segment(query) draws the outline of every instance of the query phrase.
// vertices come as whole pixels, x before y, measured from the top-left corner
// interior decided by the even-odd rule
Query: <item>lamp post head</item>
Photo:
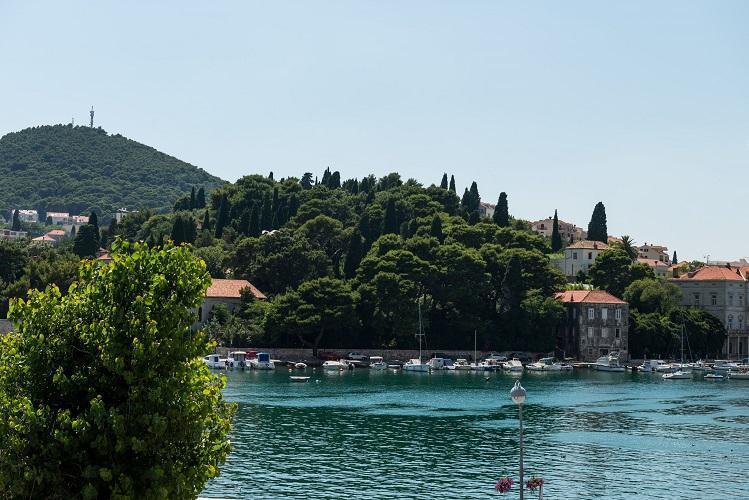
[[[515,404],[520,405],[524,404],[526,397],[526,390],[521,386],[519,381],[516,381],[514,386],[510,392],[510,396],[512,400]]]

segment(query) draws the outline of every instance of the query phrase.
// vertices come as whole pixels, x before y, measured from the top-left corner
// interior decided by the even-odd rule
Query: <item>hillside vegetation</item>
[[[147,207],[160,211],[171,209],[175,199],[196,185],[211,189],[221,185],[223,181],[199,168],[120,135],[109,135],[104,129],[65,125],[56,125],[30,128],[3,136],[0,140],[0,178],[4,187],[0,192],[0,208],[33,208],[44,211],[66,211],[76,214],[94,210],[105,216],[122,207],[132,208]]]

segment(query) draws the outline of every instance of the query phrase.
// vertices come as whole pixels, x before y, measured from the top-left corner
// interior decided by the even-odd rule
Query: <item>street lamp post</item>
[[[522,414],[523,407],[526,397],[526,390],[521,386],[519,381],[516,381],[514,386],[509,393],[512,400],[519,407],[519,487],[520,491],[519,496],[520,500],[523,500],[524,483],[523,482],[523,456],[524,452],[523,435],[523,412]]]

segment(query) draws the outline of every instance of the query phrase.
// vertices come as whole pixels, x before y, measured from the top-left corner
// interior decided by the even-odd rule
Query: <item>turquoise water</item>
[[[202,496],[231,498],[480,498],[498,495],[492,490],[497,477],[506,474],[518,479],[518,412],[507,395],[517,377],[529,392],[524,412],[526,478],[533,474],[545,477],[544,498],[749,498],[749,381],[710,382],[699,380],[663,381],[659,374],[602,373],[583,370],[565,374],[525,374],[521,377],[494,373],[487,382],[482,374],[468,372],[402,373],[361,370],[334,375],[308,369],[309,383],[290,383],[287,370],[272,372],[229,372],[225,396],[239,405],[232,434],[233,450],[219,476],[208,484]],[[517,484],[507,496],[517,498]]]

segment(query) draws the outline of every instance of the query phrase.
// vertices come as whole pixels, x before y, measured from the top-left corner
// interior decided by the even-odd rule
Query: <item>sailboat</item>
[[[662,375],[662,379],[675,380],[688,379],[692,379],[692,374],[691,370],[685,370],[684,357],[684,325],[682,325],[681,334],[681,362],[677,370],[671,373],[667,373]]]
[[[419,300],[418,310],[419,326],[419,331],[416,335],[419,340],[419,359],[411,359],[404,364],[402,368],[404,371],[421,372],[428,372],[430,368],[428,364],[423,363],[422,350],[422,341],[424,336],[422,324],[421,303]]]

